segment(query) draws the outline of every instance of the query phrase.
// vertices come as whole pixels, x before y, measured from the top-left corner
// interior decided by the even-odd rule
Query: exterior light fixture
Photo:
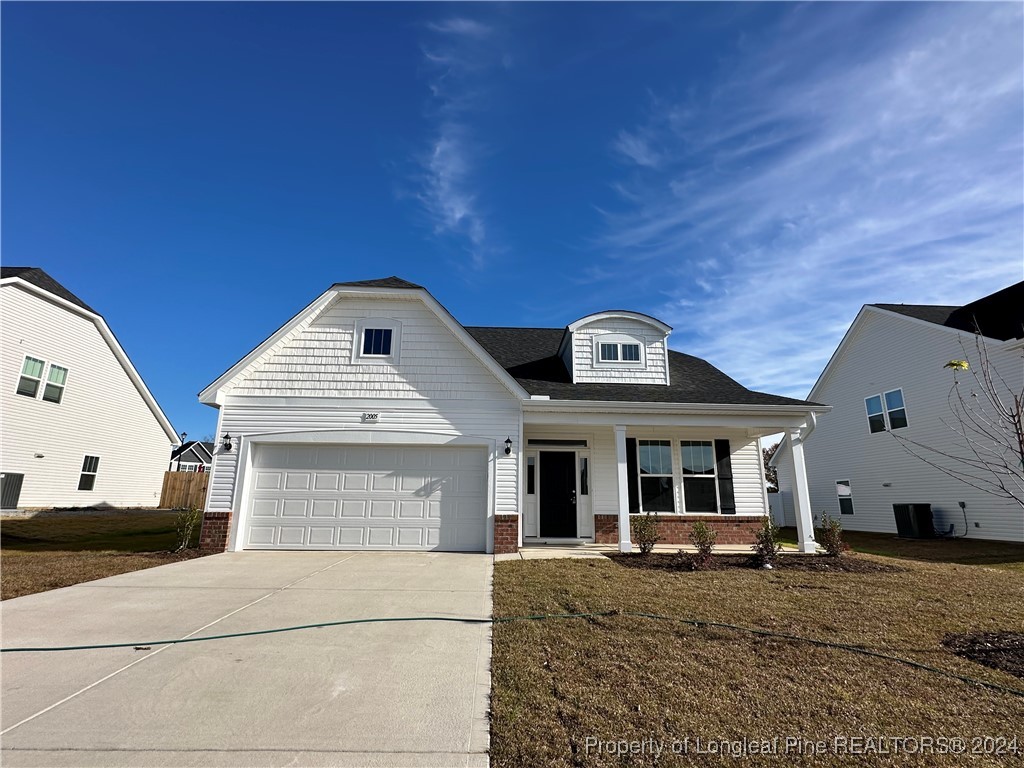
[[[186,441],[187,436],[187,432],[183,431],[180,436],[180,438],[183,445]]]
[[[510,436],[504,441],[505,447],[505,455],[510,455],[512,448],[512,441]]]
[[[225,451],[231,451],[233,447],[232,441],[233,439],[228,432],[223,436],[222,445]]]

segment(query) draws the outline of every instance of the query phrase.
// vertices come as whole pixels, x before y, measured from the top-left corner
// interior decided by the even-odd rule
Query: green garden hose
[[[973,685],[1024,698],[1024,691],[958,674],[908,659],[872,650],[862,646],[818,640],[780,632],[726,623],[641,612],[612,611],[601,612],[550,614],[485,618],[467,617],[386,617],[343,620],[243,632],[168,640],[64,646],[0,648],[0,653],[30,653],[63,652],[123,648],[148,649],[153,646],[172,645],[247,637],[338,626],[395,622],[445,622],[467,624],[495,624],[562,619],[584,619],[620,616],[682,623],[701,628],[717,628],[738,631],[765,637],[772,637],[855,653],[894,662]]]

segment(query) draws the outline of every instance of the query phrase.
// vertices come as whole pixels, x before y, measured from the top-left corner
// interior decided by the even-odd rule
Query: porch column
[[[813,512],[811,506],[803,448],[799,430],[789,430],[788,435],[792,457],[793,475],[792,492],[799,544],[799,551],[807,553],[813,553],[817,550],[814,537]]]
[[[618,521],[619,551],[626,553],[631,552],[629,505],[626,436],[626,426],[614,426],[617,462],[618,496]]]

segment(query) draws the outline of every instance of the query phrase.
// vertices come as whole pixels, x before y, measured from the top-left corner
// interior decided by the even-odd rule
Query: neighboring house
[[[168,471],[193,472],[210,472],[214,448],[214,444],[210,442],[194,441],[187,441],[177,448],[172,450]]]
[[[911,455],[901,442],[901,437],[962,455],[956,434],[946,424],[955,424],[948,400],[954,374],[942,367],[951,360],[966,359],[978,370],[975,324],[980,328],[992,366],[1018,394],[1024,389],[1024,281],[962,307],[946,306],[879,304],[864,305],[807,398],[828,402],[834,410],[820,421],[809,440],[806,462],[811,506],[817,516],[823,511],[840,518],[844,529],[896,533],[893,504],[931,504],[936,532],[974,538],[1024,542],[1024,511],[1019,504],[977,489]],[[786,523],[794,525],[791,440],[784,440],[772,460],[779,470],[780,498]],[[960,372],[961,387],[974,384],[969,372]],[[948,467],[948,461],[915,448],[918,452]]]
[[[0,436],[0,466],[3,508],[44,508],[74,506],[157,506],[169,448],[179,443],[176,433],[101,315],[40,269],[31,267],[3,267],[0,271],[0,319],[2,432]]]
[[[767,510],[758,437],[784,430],[799,432],[825,406],[748,390],[705,361],[667,349],[668,326],[652,317],[629,311],[599,312],[560,328],[462,327],[424,288],[394,277],[333,285],[199,394],[201,401],[219,409],[215,455],[204,523],[203,546],[224,549],[422,549],[510,552],[530,542],[608,542],[630,550],[630,514],[657,513],[664,543],[683,544],[694,521],[703,519],[719,530],[719,543],[751,542]],[[809,506],[803,548],[813,548]]]

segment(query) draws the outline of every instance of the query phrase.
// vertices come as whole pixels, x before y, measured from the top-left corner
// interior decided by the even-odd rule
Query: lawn
[[[492,710],[492,761],[495,766],[675,765],[811,765],[822,761],[816,741],[823,740],[827,764],[890,765],[892,754],[845,755],[835,737],[1016,738],[1024,756],[1024,698],[983,688],[883,659],[777,638],[621,615],[612,617],[495,624],[494,631]],[[942,647],[946,633],[1024,631],[1024,573],[1014,570],[853,554],[848,558],[885,564],[898,570],[865,573],[738,569],[699,572],[626,567],[628,560],[543,560],[499,562],[494,569],[494,614],[498,616],[618,610],[648,612],[769,629],[810,638],[857,645],[1022,691],[1024,679],[963,659]],[[900,765],[1022,764],[1024,757],[899,754]],[[697,738],[705,751],[713,741],[724,751],[750,748],[751,740],[766,739],[782,755],[741,757],[698,751]],[[628,757],[596,752],[595,742],[635,742]],[[995,748],[1003,742],[979,742],[979,748]],[[659,759],[652,756],[651,746],[665,748]],[[875,742],[875,747],[893,749],[893,742]],[[970,558],[968,549],[952,554]]]
[[[969,565],[982,565],[1016,571],[1024,576],[1024,544],[970,539],[933,539],[927,540],[901,539],[892,534],[844,531],[843,538],[854,551],[903,559],[941,563],[955,563]],[[782,528],[782,541],[793,544],[797,544],[797,534],[795,528]]]
[[[91,515],[39,516],[32,518],[6,518],[0,522],[0,596],[7,599],[181,560],[197,554],[194,550],[180,554],[173,553],[177,538],[175,529],[176,513],[125,511]],[[192,545],[198,546],[199,528],[194,531]]]

